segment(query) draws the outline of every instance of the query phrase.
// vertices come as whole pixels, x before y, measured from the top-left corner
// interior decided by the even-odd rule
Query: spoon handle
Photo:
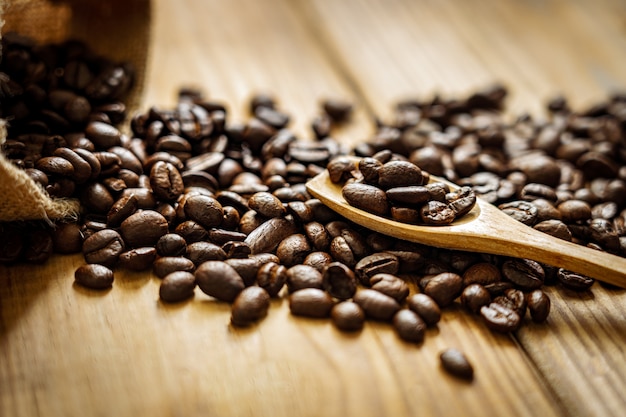
[[[483,221],[467,230],[469,233],[460,232],[470,238],[483,240],[481,246],[485,251],[493,254],[532,259],[536,261],[570,270],[626,289],[626,258],[621,257],[559,239],[522,224],[513,219],[490,204],[481,202],[481,210],[488,214],[482,218],[490,221]]]

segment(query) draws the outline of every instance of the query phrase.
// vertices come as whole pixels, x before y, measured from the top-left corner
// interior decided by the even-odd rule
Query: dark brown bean
[[[365,321],[365,313],[361,307],[357,303],[350,301],[344,301],[334,305],[330,312],[333,323],[339,329],[343,331],[357,331],[362,329]]]
[[[461,303],[469,310],[474,313],[478,313],[482,307],[487,305],[491,303],[491,295],[482,285],[477,283],[473,283],[464,288],[461,297]]]
[[[177,271],[170,273],[164,277],[160,285],[159,294],[161,300],[172,303],[183,301],[189,298],[193,297],[196,284],[195,277],[193,273],[186,271]]]
[[[380,273],[373,276],[370,280],[371,288],[395,299],[399,303],[403,303],[409,294],[409,288],[405,281],[392,274]]]
[[[468,380],[472,380],[474,373],[473,367],[463,352],[453,348],[449,348],[440,353],[440,361],[444,370],[454,376]]]
[[[409,309],[401,309],[394,314],[392,322],[396,332],[403,340],[414,343],[422,343],[424,339],[426,328],[426,324],[418,314]]]
[[[196,281],[199,288],[206,294],[219,300],[223,301],[232,302],[245,287],[244,281],[236,270],[231,266],[225,262],[219,261],[207,261],[199,266],[195,272]]]
[[[121,253],[118,260],[118,265],[119,267],[134,271],[143,271],[151,268],[157,256],[157,252],[155,248],[151,247],[142,247],[140,248],[132,249],[128,251]]]
[[[551,305],[550,298],[541,289],[537,289],[527,294],[526,297],[528,307],[532,320],[537,323],[545,322],[549,314]]]
[[[125,250],[125,245],[123,240],[119,233],[111,229],[104,229],[93,234],[84,240],[82,249],[85,259],[90,264],[101,264],[108,267],[113,267],[117,262],[120,255]]]
[[[76,283],[87,288],[99,290],[107,289],[111,287],[114,280],[114,274],[112,270],[103,265],[95,264],[81,265],[75,272],[75,279]]]
[[[289,295],[289,304],[290,310],[293,315],[310,317],[315,318],[321,318],[326,317],[329,315],[334,303],[331,296],[323,290],[315,288],[304,288]]]
[[[169,226],[166,219],[158,212],[151,210],[142,210],[133,214],[121,223],[120,230],[126,244],[130,247],[155,246],[160,238],[167,233]]]
[[[389,321],[400,308],[400,306],[396,300],[380,292],[370,289],[361,289],[354,295],[353,300],[364,310],[367,317],[378,320]]]
[[[518,329],[521,323],[521,318],[516,312],[509,308],[497,303],[491,303],[487,306],[481,307],[480,312],[483,319],[489,329],[502,333],[506,333],[514,331]]]
[[[436,275],[429,280],[424,289],[424,293],[434,299],[440,307],[445,307],[449,305],[460,295],[463,288],[463,279],[457,274],[449,272],[445,272]]]
[[[545,277],[545,272],[539,263],[528,259],[513,259],[505,262],[502,266],[502,273],[504,277],[522,290],[532,290],[538,288],[543,284]]]
[[[244,289],[238,294],[233,303],[231,311],[231,323],[235,326],[247,326],[265,317],[270,307],[270,296],[265,289],[257,286],[251,286]]]
[[[427,325],[433,325],[439,322],[441,317],[441,312],[440,308],[435,301],[428,295],[422,293],[418,293],[410,296],[406,299],[408,307],[417,314],[425,321]]]
[[[163,278],[167,275],[173,272],[179,271],[194,272],[195,266],[192,261],[184,257],[180,256],[167,256],[158,258],[153,264],[153,270],[155,275],[159,278]]]

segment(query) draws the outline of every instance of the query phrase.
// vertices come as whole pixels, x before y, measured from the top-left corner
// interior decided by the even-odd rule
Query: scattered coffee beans
[[[114,280],[114,274],[112,270],[103,265],[95,264],[88,264],[79,267],[75,272],[75,282],[85,287],[92,289],[100,290],[110,288]]]

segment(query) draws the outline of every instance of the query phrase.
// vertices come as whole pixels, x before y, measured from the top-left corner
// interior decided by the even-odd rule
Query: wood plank
[[[490,333],[478,320],[453,307],[437,328],[429,330],[424,345],[416,346],[400,341],[388,325],[370,322],[357,336],[340,333],[328,322],[291,317],[285,299],[274,301],[267,319],[249,330],[228,327],[229,307],[196,291],[195,299],[173,307],[158,301],[158,280],[148,274],[118,273],[113,289],[100,294],[73,286],[73,270],[82,263],[80,255],[54,258],[44,267],[24,265],[0,268],[1,329],[0,334],[0,414],[15,416],[50,415],[68,416],[99,415],[228,415],[315,416],[321,415],[406,416],[421,413],[444,415],[558,415],[562,409],[511,338]],[[258,89],[274,92],[285,109],[295,112],[297,132],[307,135],[306,121],[317,112],[317,100],[327,95],[359,97],[344,73],[331,62],[319,41],[313,39],[292,3],[285,1],[170,1],[155,0],[153,46],[144,105],[169,105],[178,86],[189,83],[206,88],[212,97],[229,101],[234,118],[244,118],[247,98]],[[475,364],[476,380],[470,384],[451,378],[440,370],[437,357],[443,347],[461,347]],[[363,107],[345,140],[354,140],[370,128]]]
[[[626,5],[619,1],[481,2],[444,1],[440,2],[367,1],[355,3],[318,0],[300,3],[316,30],[333,47],[332,54],[349,77],[353,78],[377,114],[388,114],[392,104],[410,94],[417,97],[426,97],[438,92],[456,97],[491,81],[502,81],[511,89],[510,110],[513,115],[525,111],[541,116],[545,100],[557,93],[563,93],[576,109],[604,99],[607,94],[626,87],[626,35],[623,18]],[[626,390],[623,319],[626,314],[626,293],[621,290],[611,290],[595,285],[590,293],[574,294],[554,288],[549,293],[553,301],[553,312],[547,326],[530,326],[519,331],[517,339],[570,415],[621,415],[626,404],[622,393]]]

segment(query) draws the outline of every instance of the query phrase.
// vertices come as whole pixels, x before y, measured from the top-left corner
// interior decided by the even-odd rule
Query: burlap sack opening
[[[132,62],[136,71],[135,85],[125,101],[131,114],[140,104],[149,52],[150,22],[151,7],[150,0],[116,0],[100,1],[78,0],[0,0],[0,33],[17,32],[31,37],[40,43],[59,42],[69,39],[83,40],[96,53],[114,60]],[[65,199],[51,199],[46,192],[21,170],[17,168],[0,153],[0,222],[8,222],[28,220],[40,220],[51,221],[76,218],[80,208],[78,201]],[[4,142],[6,135],[4,123],[0,123],[0,144]]]

